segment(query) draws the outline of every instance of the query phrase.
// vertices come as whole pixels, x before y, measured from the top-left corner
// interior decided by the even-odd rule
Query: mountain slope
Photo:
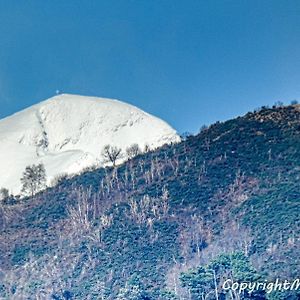
[[[295,280],[300,272],[299,248],[300,244],[300,193],[300,106],[287,106],[261,110],[223,123],[219,122],[178,144],[168,145],[135,158],[115,168],[100,168],[60,182],[57,186],[28,199],[6,199],[1,206],[0,265],[4,299],[33,299],[39,295],[43,299],[148,299],[155,300],[178,299],[201,299],[201,295],[191,298],[186,288],[181,286],[180,274],[194,268],[205,265],[223,253],[243,252],[260,274],[260,280]],[[271,298],[267,295],[255,299],[299,299],[299,293],[292,295],[288,293]],[[126,295],[137,290],[142,294],[138,297]]]
[[[167,143],[180,141],[179,137],[171,127],[161,120],[148,114],[133,106],[120,101],[100,98],[71,95],[64,94],[49,99],[13,115],[0,121],[0,162],[1,166],[0,179],[0,187],[8,188],[12,193],[18,193],[20,188],[20,178],[27,165],[43,162],[45,165],[49,181],[58,174],[65,173],[69,174],[78,172],[85,168],[101,162],[101,150],[107,144],[120,147],[123,151],[132,144],[137,143],[142,150],[148,144],[152,149]]]

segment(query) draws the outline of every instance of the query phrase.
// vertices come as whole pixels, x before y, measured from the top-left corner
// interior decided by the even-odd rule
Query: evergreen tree
[[[182,282],[182,286],[187,288],[191,294],[193,298],[191,299],[196,300],[200,300],[205,298],[210,294],[212,293],[214,284],[212,272],[208,271],[205,267],[199,266],[198,268],[190,270],[189,271],[182,274],[180,278],[181,282]]]
[[[234,282],[254,282],[259,280],[260,276],[252,266],[246,256],[241,251],[228,254],[222,254],[205,266],[199,266],[198,268],[190,270],[182,274],[180,278],[183,287],[188,288],[193,300],[212,299],[222,299],[226,298],[226,294],[230,292],[230,297],[236,299],[264,299],[264,294],[259,291],[256,291],[250,295],[246,289],[241,295],[237,294],[237,291],[224,291],[222,287],[225,280],[230,279]]]

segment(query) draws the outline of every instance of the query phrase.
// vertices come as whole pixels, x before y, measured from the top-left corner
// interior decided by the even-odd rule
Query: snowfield
[[[63,94],[51,98],[17,113],[4,119],[0,120],[0,187],[8,188],[11,193],[18,194],[21,188],[20,178],[26,166],[33,164],[44,163],[49,185],[53,178],[60,174],[72,174],[77,173],[87,167],[97,164],[103,164],[103,159],[100,152],[106,144],[120,147],[125,154],[125,149],[136,142],[142,150],[148,144],[152,149],[166,144],[179,142],[180,138],[176,131],[165,122],[133,106],[117,100]]]

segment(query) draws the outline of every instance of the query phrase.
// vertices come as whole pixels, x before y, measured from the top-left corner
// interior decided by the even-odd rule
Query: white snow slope
[[[19,112],[0,121],[0,187],[8,188],[11,193],[18,194],[21,188],[20,178],[26,166],[43,162],[46,168],[48,183],[56,176],[60,174],[72,174],[77,173],[88,167],[102,162],[101,151],[106,144],[121,147],[124,153],[127,146],[137,143],[143,150],[146,144],[153,148],[161,146],[168,143],[181,141],[178,134],[165,122],[133,106],[117,100],[65,94],[61,94]]]

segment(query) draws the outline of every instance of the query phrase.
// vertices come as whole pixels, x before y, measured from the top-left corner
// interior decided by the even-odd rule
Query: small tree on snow
[[[121,157],[122,155],[121,150],[122,152],[121,148],[115,147],[117,146],[105,145],[102,151],[102,155],[104,159],[105,162],[110,162],[113,164],[113,168],[114,166],[115,168],[117,159]]]
[[[5,188],[1,188],[0,191],[0,200],[3,200],[9,197],[9,190]]]
[[[26,167],[22,177],[21,178],[22,188],[21,192],[24,194],[32,196],[41,190],[46,187],[46,173],[45,168],[43,164],[38,164],[40,165],[36,165],[28,166]]]
[[[126,152],[128,159],[131,159],[138,155],[142,152],[138,144],[132,144],[132,145],[127,148],[126,147]]]

